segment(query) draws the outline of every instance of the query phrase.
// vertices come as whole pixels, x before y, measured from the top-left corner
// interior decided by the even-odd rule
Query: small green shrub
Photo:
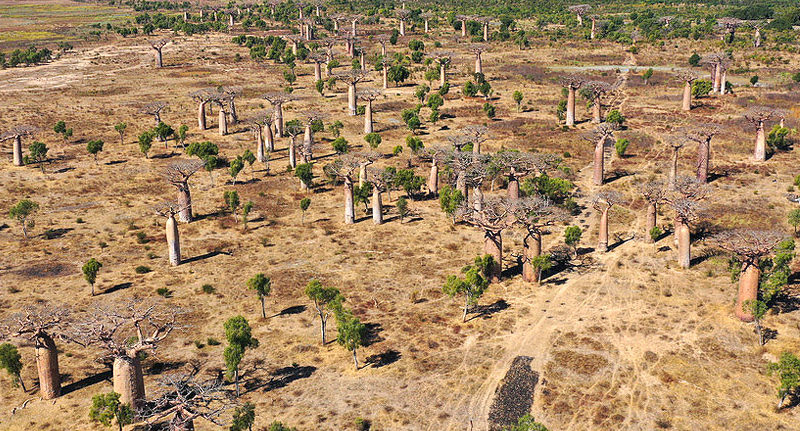
[[[138,274],[144,274],[148,273],[152,271],[149,267],[145,266],[141,265],[143,266],[138,266],[135,268],[135,272]]]
[[[201,288],[202,292],[206,294],[212,294],[216,292],[216,290],[214,286],[210,284],[204,284]]]

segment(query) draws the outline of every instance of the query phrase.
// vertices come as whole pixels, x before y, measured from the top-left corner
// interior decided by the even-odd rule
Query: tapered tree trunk
[[[568,94],[566,116],[566,126],[575,126],[575,108],[576,88],[572,86],[568,86]]]
[[[734,311],[736,316],[742,321],[749,322],[753,321],[754,317],[751,312],[743,310],[744,304],[748,301],[753,301],[757,299],[760,274],[760,270],[757,264],[750,262],[745,262],[742,266],[742,271],[739,278],[739,285],[738,296]]]
[[[144,406],[145,399],[145,390],[141,363],[136,354],[128,356],[123,356],[115,358],[113,365],[113,391],[120,394],[120,402],[123,404],[130,404],[133,410],[137,411]]]
[[[268,152],[272,152],[275,150],[274,145],[274,137],[272,127],[273,126],[269,125],[268,126],[264,128],[264,130],[266,141],[266,149]]]
[[[162,50],[160,49],[156,49],[155,52],[155,57],[156,67],[159,68],[163,67],[162,56]]]
[[[263,136],[263,132],[262,127],[259,126],[255,131],[256,135],[257,147],[256,157],[258,161],[263,163],[266,159],[265,152],[265,148]]]
[[[357,25],[356,21],[352,21],[352,25],[351,32],[352,36],[355,37],[357,36]]]
[[[691,111],[691,83],[687,81],[684,86],[683,92],[682,105],[682,111]]]
[[[429,33],[429,21],[430,20],[426,19],[424,21],[424,31],[426,34]]]
[[[372,104],[372,100],[367,100],[365,109],[364,132],[366,134],[373,133],[373,125]]]
[[[757,29],[755,30],[754,41],[754,46],[755,48],[759,48],[761,45],[761,34],[759,29]]]
[[[206,129],[206,122],[205,109],[207,102],[204,101],[199,104],[198,111],[198,126],[201,131]]]
[[[382,194],[377,186],[373,186],[372,207],[372,212],[373,220],[374,224],[379,225],[383,223],[382,206]]]
[[[688,224],[687,224],[677,218],[674,223],[674,228],[678,246],[678,263],[681,268],[689,268],[691,264],[691,245],[690,230]]]
[[[601,108],[600,99],[596,98],[592,106],[593,118],[593,123],[598,124],[602,122],[601,112]]]
[[[178,215],[178,219],[182,222],[186,223],[191,222],[193,217],[192,210],[192,204],[189,186],[188,181],[181,183],[178,187],[178,204],[181,206],[181,210]]]
[[[485,231],[484,234],[484,249],[483,247],[484,254],[490,254],[494,259],[494,264],[488,269],[489,275],[490,282],[498,282],[500,279],[502,268],[502,232]]]
[[[725,95],[727,91],[726,87],[727,79],[727,70],[723,70],[721,74],[721,76],[719,92],[720,95]]]
[[[354,224],[355,220],[354,213],[353,183],[349,178],[345,178],[343,190],[344,190],[345,206],[345,224]]]
[[[348,88],[348,99],[349,115],[353,116],[357,115],[356,92],[356,87],[355,83],[351,83]]]
[[[285,137],[284,130],[283,113],[283,109],[282,104],[278,104],[275,109],[275,124],[277,135],[277,137]]]
[[[483,41],[486,42],[489,40],[489,26],[487,22],[483,27]]]
[[[578,23],[578,26],[582,27],[583,25],[583,20],[581,15],[580,14],[576,14],[577,19]]]
[[[296,160],[296,156],[295,137],[293,136],[290,138],[288,151],[289,155],[289,160],[290,166],[291,166],[293,170],[297,165]]]
[[[388,68],[387,64],[384,64],[382,68],[382,79],[383,89],[388,89]]]
[[[482,211],[483,197],[483,193],[479,184],[473,187],[473,195],[474,193],[473,202],[473,208],[478,212]]]
[[[766,161],[766,141],[763,121],[758,123],[757,131],[757,135],[755,144],[754,157],[756,161]]]
[[[608,213],[609,209],[607,208],[601,211],[598,238],[598,245],[597,249],[601,252],[606,252],[608,249]]]
[[[357,357],[357,353],[356,349],[354,349],[352,350],[353,358],[354,362],[356,371],[359,369],[359,365]]]
[[[476,55],[475,64],[475,74],[482,73],[482,66],[481,55],[479,54]]]
[[[321,63],[317,61],[315,61],[314,65],[314,69],[315,83],[321,80],[322,79],[321,68]]]
[[[444,64],[440,64],[440,88],[444,88],[446,81],[446,68]]]
[[[668,185],[670,189],[674,190],[675,188],[677,174],[679,155],[679,148],[673,148],[672,157],[670,168],[668,176]]]
[[[428,190],[429,194],[434,195],[438,194],[439,177],[438,166],[436,162],[432,160],[432,163],[428,180],[427,185]]]
[[[595,147],[593,163],[593,183],[598,186],[602,185],[604,181],[604,144],[605,138],[597,142]]]
[[[234,19],[233,15],[229,15],[229,27],[233,27],[234,25]]]
[[[466,179],[465,174],[462,170],[462,172],[458,172],[456,180],[456,189],[460,191],[462,194],[465,202],[468,202],[469,192],[468,194],[468,189],[466,183]]]
[[[231,120],[231,124],[235,125],[238,124],[238,116],[236,108],[235,100],[231,99],[229,102],[229,107]]]
[[[519,180],[512,172],[508,179],[507,194],[509,199],[519,199]]]
[[[720,85],[721,81],[721,68],[719,65],[715,65],[714,68],[714,73],[713,92],[715,93],[719,92]]]
[[[13,148],[13,164],[16,166],[23,166],[22,146],[21,141],[21,137],[17,135],[14,139]]]
[[[224,110],[225,109],[220,108],[219,113],[219,132],[220,136],[224,136],[228,134],[227,125],[227,116]]]
[[[527,235],[524,240],[524,256],[522,272],[523,281],[536,283],[540,282],[540,274],[534,267],[532,263],[533,259],[541,255],[541,233],[537,232],[532,232]]]
[[[657,208],[656,204],[652,202],[648,202],[647,208],[646,225],[646,237],[650,243],[654,241],[650,234],[651,230],[656,226],[657,220]]]
[[[593,18],[592,21],[590,36],[591,39],[594,40],[596,35],[596,22]]]
[[[399,30],[400,36],[405,36],[405,22],[404,20],[400,20],[399,26]]]
[[[179,234],[175,217],[171,216],[167,219],[166,228],[166,237],[168,245],[168,251],[169,261],[172,266],[176,266],[180,264],[181,260],[180,251]]]
[[[61,392],[61,378],[59,370],[58,355],[58,350],[52,338],[47,333],[41,333],[36,337],[35,344],[36,361],[39,380],[40,392],[42,398],[48,400],[60,396]]]
[[[305,128],[303,145],[306,151],[304,151],[304,159],[305,163],[309,163],[313,157],[313,136],[310,124],[307,124]]]
[[[461,23],[461,33],[462,37],[466,37],[467,34],[466,29],[466,20],[462,20]]]
[[[360,64],[361,70],[366,70],[366,66],[365,51],[362,49],[359,54],[360,58]]]
[[[704,184],[708,182],[708,177],[710,162],[710,142],[706,141],[700,143],[698,147],[697,177],[698,181]]]

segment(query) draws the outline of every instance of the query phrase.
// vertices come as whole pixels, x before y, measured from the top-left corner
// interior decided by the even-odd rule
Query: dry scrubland
[[[257,208],[246,232],[221,210],[223,191],[233,189],[225,172],[198,173],[191,179],[197,221],[179,226],[185,264],[168,267],[162,218],[152,214],[151,207],[176,193],[158,174],[168,163],[186,157],[155,142],[149,160],[138,151],[134,136],[152,125],[152,117],[136,113],[145,102],[158,100],[170,102],[162,117],[169,125],[190,125],[189,142],[211,140],[230,158],[256,146],[252,134],[239,125],[223,138],[215,128],[198,132],[191,91],[218,84],[243,86],[237,109],[244,118],[267,104],[259,95],[280,88],[281,66],[250,61],[246,50],[229,43],[235,33],[177,37],[164,50],[165,68],[156,70],[146,38],[113,39],[81,46],[51,64],[0,71],[1,131],[21,122],[39,125],[55,159],[42,174],[36,167],[12,168],[9,143],[2,147],[0,207],[7,208],[25,196],[41,204],[33,239],[24,242],[16,223],[0,229],[0,309],[10,312],[34,301],[62,301],[81,309],[134,297],[158,298],[154,290],[166,286],[175,293],[166,302],[191,309],[188,329],[173,334],[146,363],[146,385],[152,394],[157,376],[200,361],[203,375],[214,376],[223,368],[222,345],[207,345],[207,337],[224,340],[222,322],[237,313],[246,316],[262,345],[243,359],[244,400],[257,404],[257,430],[275,418],[302,430],[349,429],[357,416],[370,419],[375,430],[447,430],[484,429],[495,390],[516,356],[533,356],[531,367],[540,373],[532,413],[551,429],[797,430],[799,409],[776,412],[775,380],[764,375],[765,365],[785,350],[800,350],[800,312],[769,314],[764,323],[779,335],[760,349],[751,325],[741,323],[731,314],[736,290],[726,271],[726,257],[706,255],[702,240],[693,247],[697,263],[691,270],[678,270],[671,236],[654,245],[643,242],[644,204],[634,189],[637,181],[666,173],[670,150],[658,139],[674,127],[708,119],[726,125],[712,145],[713,194],[708,229],[754,226],[786,228],[786,189],[797,172],[797,152],[780,153],[765,163],[750,162],[754,133],[740,117],[746,106],[760,104],[793,109],[787,124],[797,126],[797,91],[776,85],[778,71],[799,69],[800,57],[784,55],[791,63],[757,72],[768,88],[736,88],[736,95],[703,99],[690,114],[679,112],[681,83],[658,71],[647,88],[631,73],[615,103],[629,120],[627,129],[616,136],[630,138],[629,158],[613,158],[607,171],[620,177],[604,187],[625,192],[633,203],[613,209],[610,231],[624,241],[607,254],[585,253],[579,266],[548,278],[542,286],[527,285],[516,274],[492,285],[479,304],[494,306],[462,325],[459,303],[440,292],[444,279],[481,252],[482,232],[466,226],[453,226],[434,200],[410,203],[418,218],[375,226],[357,206],[357,224],[344,226],[341,188],[321,185],[310,194],[312,204],[301,225],[298,180],[283,170],[287,163],[286,138],[278,140],[268,176],[258,164],[246,169],[234,189]],[[682,66],[693,49],[702,54],[719,48],[717,42],[669,43],[663,50],[644,45],[634,56],[607,42],[534,43],[534,48],[518,53],[512,45],[494,47],[484,55],[484,72],[491,81],[499,119],[488,123],[491,137],[484,147],[569,153],[584,212],[572,222],[587,230],[582,245],[592,248],[597,238],[597,215],[590,207],[592,145],[579,137],[592,126],[584,121],[573,131],[562,132],[553,118],[561,90],[549,65],[624,64]],[[67,387],[65,395],[53,401],[35,400],[12,416],[11,409],[36,396],[14,388],[5,374],[0,381],[0,429],[96,429],[87,416],[92,394],[111,391],[110,372],[94,383]],[[358,355],[385,355],[389,363],[354,371],[349,353],[334,343],[320,346],[318,322],[302,289],[312,276],[341,289],[353,311],[371,328],[372,340]],[[459,92],[473,66],[472,56],[445,31],[423,39],[430,52],[435,39],[457,53],[450,79],[454,85],[441,112],[456,116],[427,127],[421,139],[428,145],[441,142],[461,126],[485,122],[481,99],[465,100]],[[344,122],[343,135],[353,144],[363,145],[363,118],[346,116],[346,87],[322,98],[312,89],[313,68],[301,63],[295,101],[285,108],[286,121],[310,106]],[[384,137],[380,150],[387,154],[408,135],[399,120],[399,110],[413,106],[413,85],[390,89],[375,103],[376,130]],[[107,371],[98,350],[62,343],[61,368],[67,386]],[[273,294],[267,301],[269,319],[261,319],[258,300],[244,283],[258,271],[272,277]],[[91,256],[104,263],[98,279],[99,296],[92,298],[79,268]],[[513,253],[521,253],[522,232],[505,233],[505,269],[515,269]],[[316,175],[331,160],[330,133],[318,133]],[[76,135],[66,144],[50,130],[56,121],[64,119]],[[86,142],[99,137],[107,144],[96,165],[85,149]],[[32,348],[22,348],[25,381],[35,380]],[[683,149],[682,172],[693,171],[695,147]],[[545,250],[562,242],[562,225],[544,237]],[[524,112],[517,113],[510,94],[518,88],[525,93]],[[406,166],[409,149],[403,155],[381,160],[378,165]],[[129,123],[124,145],[112,128],[120,120]],[[411,160],[421,176],[427,174],[427,163]],[[377,72],[363,88],[381,86]],[[216,294],[201,293],[206,282],[216,287]],[[665,209],[659,224],[669,224],[672,215]],[[141,264],[153,269],[149,274],[134,273]],[[390,50],[404,49],[414,33]],[[137,243],[137,232],[146,234],[147,243]],[[580,120],[592,116],[579,105]],[[390,207],[402,192],[392,192]],[[198,420],[198,430],[213,428]]]

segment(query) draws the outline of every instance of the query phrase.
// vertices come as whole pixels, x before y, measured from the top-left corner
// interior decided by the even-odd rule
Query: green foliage
[[[471,81],[467,81],[464,85],[462,89],[463,94],[467,97],[474,97],[478,94],[479,88],[475,83]]]
[[[255,420],[255,405],[247,401],[245,404],[238,407],[233,411],[232,423],[228,431],[246,431],[251,430]]]
[[[309,188],[313,187],[313,165],[310,163],[305,163],[301,164],[298,164],[295,169],[295,176]]]
[[[392,151],[393,156],[396,156],[403,152],[403,147],[400,145],[398,145],[394,147]]]
[[[481,266],[490,267],[494,264],[492,256],[487,255],[488,259],[477,257],[476,264],[468,265],[462,268],[463,279],[455,275],[449,275],[442,288],[444,293],[451,297],[458,295],[463,294],[465,298],[465,302],[462,321],[466,321],[466,316],[468,312],[469,306],[475,304],[489,286],[489,282],[485,275],[486,271],[482,270]]]
[[[238,384],[238,368],[246,349],[258,347],[259,343],[258,340],[252,337],[251,328],[246,319],[239,314],[227,320],[224,324],[225,335],[229,345],[225,349],[223,354],[228,376],[236,379]]]
[[[495,117],[496,113],[496,107],[488,102],[484,104],[483,109],[489,119],[491,119]]]
[[[560,100],[556,108],[556,113],[558,121],[564,121],[565,119],[566,112],[567,106],[567,100],[565,99],[561,99],[563,100]]]
[[[521,109],[521,103],[523,99],[523,94],[522,92],[517,90],[513,93],[512,97],[514,101],[517,106],[517,110],[520,111]]]
[[[148,153],[152,146],[153,141],[155,136],[152,131],[146,131],[141,133],[138,137],[138,143],[140,151],[144,154],[147,159]]]
[[[27,228],[31,228],[34,226],[34,222],[31,217],[38,211],[39,207],[38,203],[28,199],[23,199],[9,209],[9,218],[17,220],[20,224],[23,230],[24,237],[27,238]]]
[[[800,389],[800,359],[795,354],[788,352],[783,352],[778,362],[769,364],[767,369],[769,375],[777,375],[779,379],[778,391],[777,395],[781,402],[780,407],[786,397],[793,394],[796,395]]]
[[[92,406],[90,407],[89,416],[93,421],[99,422],[108,427],[112,425],[112,420],[116,420],[120,430],[126,425],[133,423],[134,416],[134,412],[129,404],[122,404],[120,401],[120,394],[115,392],[111,392],[106,394],[98,394],[93,396],[92,401]]]
[[[700,55],[695,52],[690,56],[688,60],[688,64],[693,67],[698,67],[701,59]]]
[[[413,200],[414,194],[420,190],[425,181],[421,176],[417,176],[412,169],[401,169],[396,172],[394,180],[394,184],[404,190],[409,198]]]
[[[431,109],[434,110],[438,110],[444,103],[443,97],[440,94],[436,93],[432,93],[428,98],[427,106]]]
[[[318,80],[317,82],[316,80],[315,87],[316,91],[322,96],[324,95],[325,81],[323,80]]]
[[[424,103],[425,98],[430,90],[430,87],[424,84],[419,84],[415,89],[415,94],[414,92],[415,97],[419,100],[420,103]]]
[[[563,203],[565,199],[569,197],[575,186],[571,181],[564,179],[555,177],[551,177],[545,174],[535,177],[529,177],[524,180],[520,186],[520,190],[527,196],[535,196],[540,195],[557,204]]]
[[[795,252],[795,243],[791,238],[780,242],[776,247],[774,257],[763,261],[762,279],[760,283],[760,299],[764,301],[768,307],[774,306],[774,302],[782,292],[783,288],[789,284],[789,279],[792,273],[790,265],[796,255]]]
[[[548,254],[543,254],[533,258],[530,262],[533,267],[539,274],[538,280],[541,280],[541,273],[550,269],[553,267],[552,255]]]
[[[216,290],[214,286],[210,284],[205,284],[201,286],[201,291],[206,294],[212,294],[216,292]]]
[[[408,46],[410,50],[415,51],[424,51],[424,43],[418,39],[414,39],[409,42]]]
[[[8,343],[0,344],[0,369],[4,369],[12,376],[16,379],[15,382],[17,381],[21,382],[20,374],[23,367],[21,360],[21,356],[14,345]]]
[[[364,139],[369,145],[372,149],[376,149],[380,145],[382,141],[382,137],[378,133],[374,132],[367,134]]]
[[[509,427],[504,427],[502,431],[549,431],[546,427],[540,423],[535,421],[534,416],[533,418],[530,414],[526,414],[518,419],[517,424]]]
[[[564,241],[566,245],[572,247],[575,253],[577,257],[577,248],[580,242],[583,231],[577,226],[570,226],[565,229],[564,236]]]
[[[346,139],[345,138],[340,136],[333,141],[332,144],[334,151],[339,154],[343,154],[349,152],[349,145]]]
[[[654,71],[652,68],[648,68],[642,75],[645,85],[647,85],[648,81],[652,78]]]
[[[353,194],[354,198],[354,202],[356,205],[364,203],[364,209],[365,213],[368,212],[368,208],[369,200],[373,190],[372,184],[368,182],[365,182],[360,185],[354,186]]]
[[[768,134],[767,139],[767,144],[771,151],[787,151],[791,149],[793,143],[791,139],[788,137],[791,132],[791,130],[785,127],[781,127],[779,124],[775,124]]]
[[[713,87],[711,82],[707,80],[701,80],[699,79],[692,82],[692,86],[691,93],[693,97],[698,98],[706,97],[711,91]]]
[[[649,231],[649,235],[652,241],[655,242],[657,241],[659,237],[663,234],[663,232],[661,228],[657,226],[655,226]]]
[[[396,85],[401,82],[405,82],[410,76],[410,71],[402,64],[396,64],[388,68],[387,75],[387,79],[392,82]]]
[[[450,83],[449,82],[445,82],[445,84],[439,89],[437,93],[442,96],[444,96],[449,93],[450,85]]]
[[[337,313],[337,342],[344,348],[353,352],[354,358],[357,348],[363,346],[367,335],[366,326],[348,310],[339,310]],[[359,367],[356,360],[356,368]]]
[[[328,129],[337,139],[340,135],[340,130],[344,127],[343,123],[339,120],[337,120],[328,125]]]
[[[103,266],[101,262],[97,261],[95,258],[91,258],[83,265],[82,270],[85,279],[92,287],[92,292],[94,292],[94,286],[99,269]]]
[[[797,236],[798,231],[797,229],[800,224],[800,209],[792,209],[788,214],[787,219],[788,217],[788,222],[794,229],[794,235]]]
[[[166,287],[161,287],[157,289],[156,288],[156,293],[160,296],[165,297],[163,298],[168,298],[172,297],[173,293],[173,291]]]
[[[757,75],[753,75],[749,80],[751,85],[755,86],[759,81],[759,76]]]
[[[47,154],[49,150],[47,146],[43,142],[36,141],[29,145],[29,155],[23,158],[23,162],[26,164],[38,164],[44,174],[44,163],[47,159]]]
[[[87,143],[87,152],[88,152],[94,156],[94,159],[97,164],[97,156],[99,152],[103,150],[104,142],[101,140],[92,140]]]
[[[236,215],[237,210],[240,204],[240,200],[238,192],[235,190],[230,191],[223,191],[223,200],[227,209],[233,214]]]
[[[617,155],[621,157],[625,154],[628,147],[630,143],[628,139],[623,138],[619,138],[615,143],[615,151]]]
[[[293,427],[289,427],[278,421],[275,421],[270,424],[268,431],[297,431],[297,429]]]
[[[166,143],[175,133],[174,129],[170,126],[163,122],[159,122],[157,126],[153,130],[156,137],[158,137],[161,141]]]
[[[409,215],[408,201],[405,197],[401,197],[397,200],[396,205],[396,209],[401,220],[401,222],[403,221],[405,217]]]
[[[184,124],[179,127],[179,128],[176,134],[176,136],[180,143],[185,149],[185,142],[189,128],[189,126]]]
[[[237,158],[231,161],[229,165],[229,173],[233,180],[233,185],[235,185],[235,182],[238,175],[244,168],[244,161],[241,156],[237,156]]]
[[[312,279],[307,285],[305,289],[305,293],[308,298],[313,301],[316,310],[321,322],[322,343],[325,344],[325,328],[327,320],[331,312],[337,312],[341,309],[344,298],[340,293],[338,289],[331,287],[324,287],[317,279]]]
[[[406,145],[412,152],[412,153],[416,154],[424,148],[424,145],[421,139],[417,137],[412,135],[408,135],[405,140]]]
[[[263,273],[259,273],[247,281],[248,289],[255,291],[261,303],[262,309],[262,317],[266,319],[264,304],[265,298],[270,295],[271,291],[271,280],[268,276],[267,278]]]
[[[465,198],[461,191],[448,185],[444,185],[439,192],[439,201],[441,210],[453,219],[453,223],[455,223],[455,214],[457,209],[461,204]]]
[[[619,110],[614,109],[610,111],[607,115],[606,120],[609,123],[614,124],[620,128],[626,120]]]
[[[144,274],[148,273],[152,271],[149,267],[143,265],[139,265],[141,266],[138,266],[134,269],[135,273],[140,274]]]

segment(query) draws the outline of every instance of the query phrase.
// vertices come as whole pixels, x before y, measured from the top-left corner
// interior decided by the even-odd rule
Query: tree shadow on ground
[[[617,169],[610,173],[610,174],[603,182],[607,184],[618,180],[625,177],[633,175],[632,174],[632,173],[628,171],[620,169]]]
[[[493,317],[493,315],[499,312],[510,308],[510,306],[505,300],[501,299],[493,303],[488,305],[480,305],[474,306],[472,311],[475,315],[468,320],[468,321],[479,318],[485,319],[489,319]]]
[[[61,396],[65,395],[69,393],[74,392],[104,381],[110,381],[112,377],[112,370],[107,370],[71,383],[62,387]],[[69,374],[61,375],[64,380],[69,378]]]
[[[264,385],[264,391],[267,392],[276,389],[282,388],[297,380],[310,377],[317,369],[315,366],[293,366],[281,368],[273,373],[269,382]]]
[[[625,238],[620,238],[614,243],[608,246],[608,247],[607,251],[611,251],[617,248],[623,244],[630,241],[634,239],[635,235],[631,235],[629,238],[623,239]]]
[[[102,294],[108,294],[121,290],[130,288],[133,284],[130,282],[127,282],[123,283],[117,284],[103,291]]]
[[[127,160],[114,160],[112,161],[106,162],[105,165],[115,165],[125,163],[127,163]]]
[[[203,260],[214,257],[221,254],[227,255],[231,255],[231,253],[222,251],[215,250],[201,255],[192,257],[182,261],[181,264],[186,264]]]
[[[379,334],[383,329],[381,324],[377,323],[365,323],[365,335],[362,343],[365,348],[371,345],[384,340]]]
[[[305,311],[306,311],[307,307],[306,305],[295,305],[297,306],[292,306],[284,309],[272,316],[270,317],[276,317],[280,316],[293,315],[299,314]]]
[[[402,357],[401,353],[395,350],[391,349],[376,355],[367,356],[364,361],[364,366],[370,365],[374,368],[380,368],[391,364],[396,362]]]
[[[47,240],[58,239],[62,237],[67,233],[74,230],[73,228],[59,228],[55,229],[48,229],[40,235]]]
[[[168,371],[176,370],[184,366],[187,363],[180,361],[170,362],[154,361],[147,370],[148,374],[157,375],[161,374]]]

